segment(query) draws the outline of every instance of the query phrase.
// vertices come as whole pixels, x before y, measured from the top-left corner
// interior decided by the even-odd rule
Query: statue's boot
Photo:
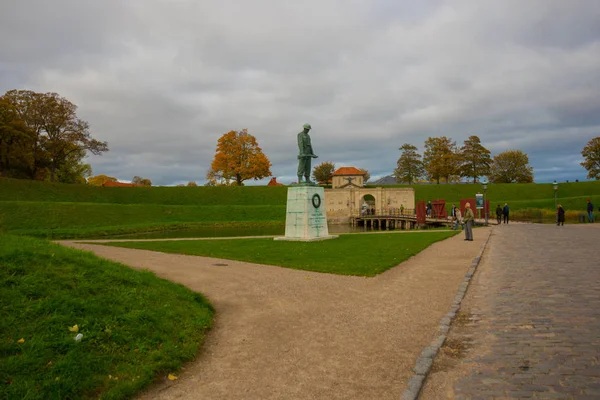
[[[302,183],[302,175],[298,175],[298,184]]]
[[[312,183],[310,180],[310,176],[305,176],[306,182],[307,183]]]

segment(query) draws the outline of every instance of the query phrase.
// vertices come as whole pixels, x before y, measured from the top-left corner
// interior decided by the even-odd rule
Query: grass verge
[[[150,272],[133,270],[125,266],[98,258],[89,253],[63,247],[49,242],[31,238],[0,234],[0,399],[60,399],[91,398],[120,399],[129,397],[154,380],[158,375],[174,372],[186,361],[195,356],[211,323],[214,311],[209,303],[200,295],[182,286],[160,279]],[[78,342],[73,339],[80,332],[84,338]],[[79,332],[71,331],[75,324]]]
[[[256,229],[260,231],[261,229],[270,230],[284,226],[281,221],[267,221],[253,222],[235,222],[195,223],[149,224],[110,226],[73,228],[41,229],[14,229],[9,232],[16,235],[25,235],[39,238],[52,239],[93,239],[114,238],[119,236],[123,236],[154,233],[160,236],[160,233],[170,237],[167,233],[173,233],[173,237],[186,237],[186,232],[195,230],[216,229],[226,228],[234,230],[247,230]]]
[[[285,206],[209,206],[203,207],[174,205],[134,204],[128,205],[112,204],[35,202],[0,201],[0,227],[11,233],[50,239],[95,238],[134,233],[190,229],[209,226],[231,226],[237,224],[241,226],[282,223],[285,219]]]
[[[459,232],[423,232],[425,233],[348,235],[341,235],[336,239],[314,242],[275,241],[271,239],[188,240],[176,241],[101,243],[112,246],[141,249],[173,253],[204,256],[273,265],[304,270],[344,275],[375,276],[402,262],[436,242],[453,236]]]

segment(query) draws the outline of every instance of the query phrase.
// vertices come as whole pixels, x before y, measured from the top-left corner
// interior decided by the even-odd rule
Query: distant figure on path
[[[454,221],[456,221],[456,208],[455,204],[452,204],[451,212],[451,216]],[[456,223],[453,228],[455,231],[456,227]]]
[[[456,209],[455,213],[456,217],[455,223],[454,230],[457,230],[460,223],[462,230],[462,223],[463,225],[462,218],[462,214],[460,210],[460,208],[456,208]]]
[[[431,217],[432,207],[432,206],[430,201],[428,201],[426,208],[426,213],[427,217]]]
[[[497,224],[500,225],[502,221],[502,217],[503,211],[502,207],[498,204],[497,209],[496,207]]]
[[[593,209],[593,205],[590,200],[587,200],[587,207],[588,217],[588,221],[593,223],[594,222]]]
[[[562,205],[559,204],[557,208],[557,226],[564,226],[565,218],[565,211],[562,206]]]
[[[463,240],[469,241],[473,241],[473,237],[472,230],[474,219],[474,214],[470,207],[470,203],[467,202],[465,206],[466,207],[464,219],[463,219],[465,226],[465,239]]]
[[[298,184],[303,183],[302,176],[306,177],[305,178],[305,183],[313,183],[310,181],[311,167],[311,162],[312,158],[318,158],[313,152],[311,143],[311,139],[308,133],[311,129],[311,126],[308,124],[304,124],[302,133],[301,131],[297,136],[299,149],[297,177],[298,175]]]
[[[506,224],[508,224],[509,218],[509,207],[507,203],[504,204],[502,215],[503,213],[503,222]]]

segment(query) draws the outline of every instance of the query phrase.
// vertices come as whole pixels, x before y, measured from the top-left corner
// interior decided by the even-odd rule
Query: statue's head
[[[303,125],[303,128],[306,130],[311,130],[311,125],[307,123]]]

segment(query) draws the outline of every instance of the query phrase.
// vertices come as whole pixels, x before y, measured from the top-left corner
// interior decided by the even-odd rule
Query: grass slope
[[[0,178],[0,228],[10,232],[48,238],[97,238],[109,235],[170,230],[198,225],[284,223],[287,187],[196,187],[108,188]],[[487,196],[491,203],[492,213],[497,204],[509,203],[513,219],[533,220],[537,222],[553,220],[551,214],[548,218],[528,217],[540,214],[537,210],[549,210],[554,213],[554,192],[551,184],[499,184],[489,185]],[[592,182],[566,183],[559,184],[558,199],[568,213],[585,211],[586,200],[591,199],[596,206],[600,206],[600,181]],[[428,184],[413,186],[417,200],[445,199],[448,207],[464,198],[473,198],[476,193],[482,191],[481,186],[472,184]],[[577,222],[578,214],[568,214],[568,221]]]
[[[273,239],[251,239],[195,240],[144,242],[122,242],[106,244],[112,246],[151,250],[172,253],[204,256],[273,265],[304,270],[345,275],[374,276],[383,272],[425,249],[429,245],[457,234],[457,232],[429,232],[425,233],[409,233],[353,234],[341,235],[337,239],[315,242],[274,241]]]
[[[554,192],[552,184],[489,184],[486,195],[494,209],[497,204],[509,203],[513,211],[529,208],[544,208],[554,210]],[[445,199],[448,206],[454,203],[458,204],[461,198],[474,198],[476,193],[483,193],[482,185],[478,184],[423,184],[410,186],[406,185],[391,185],[385,187],[413,187],[415,191],[416,201],[427,200]],[[595,204],[600,205],[600,181],[589,181],[591,182],[565,183],[560,183],[557,194],[558,202],[562,204],[567,208],[572,210],[579,209],[585,210],[586,199],[591,199]]]
[[[190,227],[195,223],[212,224],[232,221],[243,222],[258,222],[283,221],[285,217],[285,206],[243,206],[239,205],[221,206],[207,206],[201,207],[184,205],[128,204],[65,203],[51,202],[28,202],[4,201],[0,203],[3,214],[0,224],[4,229],[16,233],[49,238],[82,237],[78,233],[88,233],[89,237],[100,236],[104,233],[113,234],[132,232],[137,230],[148,231],[154,228],[171,229],[184,224]]]
[[[53,183],[36,181],[0,178],[0,201],[66,202],[85,203],[132,204],[188,205],[192,206],[231,205],[252,205],[256,206],[275,205],[286,205],[287,187],[248,186],[240,187],[136,187],[99,187],[86,185]]]
[[[89,253],[66,248],[41,240],[0,234],[0,399],[69,399],[92,398],[119,399],[129,397],[154,380],[157,375],[176,371],[184,361],[192,359],[196,354],[212,321],[213,309],[203,297],[181,286],[158,278],[150,272],[142,272],[98,258]],[[76,333],[68,330],[76,324],[84,337],[79,343],[74,340]]]

